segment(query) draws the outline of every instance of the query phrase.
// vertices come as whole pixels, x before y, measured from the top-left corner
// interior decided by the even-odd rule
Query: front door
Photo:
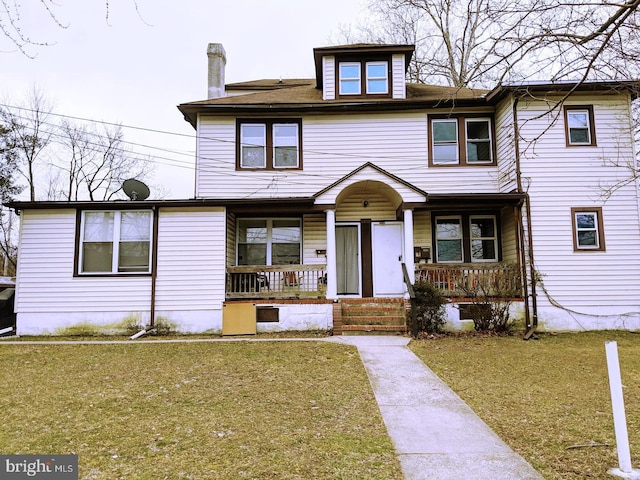
[[[402,296],[404,292],[404,284],[401,264],[403,260],[403,226],[401,222],[382,222],[378,223],[372,223],[372,256],[373,284],[374,296],[379,297],[395,297]]]
[[[336,228],[336,251],[337,295],[360,295],[360,250],[359,229],[357,225],[338,225]]]

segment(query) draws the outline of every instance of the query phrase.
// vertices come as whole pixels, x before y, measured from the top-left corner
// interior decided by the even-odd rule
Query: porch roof
[[[254,213],[261,210],[267,212],[276,209],[280,212],[318,211],[328,208],[331,204],[318,205],[316,196],[310,197],[265,198],[237,199],[222,198],[208,199],[143,200],[79,201],[11,201],[3,205],[14,210],[77,209],[95,210],[106,209],[135,209],[164,208],[225,207],[230,211],[242,213],[246,210]],[[462,208],[482,208],[521,204],[527,196],[523,193],[457,193],[431,194],[420,191],[427,198],[416,202],[403,202],[414,207],[423,207],[427,209]]]
[[[492,207],[500,207],[521,205],[526,198],[526,193],[509,192],[511,193],[457,193],[435,194],[428,194],[426,206],[429,210],[457,208],[474,209]]]
[[[275,206],[313,206],[314,199],[310,197],[298,197],[278,198],[270,197],[268,198],[253,198],[249,199],[227,198],[179,199],[157,200],[119,200],[97,201],[11,201],[4,204],[8,208],[19,210],[32,209],[36,210],[51,209],[91,209],[95,210],[106,209],[133,209],[195,207],[259,207],[265,206],[273,208]]]

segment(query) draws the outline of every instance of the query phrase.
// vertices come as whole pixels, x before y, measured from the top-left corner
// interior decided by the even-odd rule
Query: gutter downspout
[[[523,279],[523,291],[525,298],[525,314],[527,329],[524,339],[529,340],[535,332],[538,326],[537,303],[536,285],[534,263],[534,254],[532,240],[531,211],[530,198],[527,192],[524,192],[522,185],[521,164],[519,142],[519,129],[517,108],[520,97],[516,96],[512,106],[512,112],[514,124],[514,136],[515,158],[517,188],[519,193],[525,193],[525,209],[527,221],[527,229],[526,234],[528,241],[528,247],[525,254],[525,248],[521,249],[521,264]],[[524,255],[528,255],[529,268],[529,272],[531,283],[531,305],[533,317],[533,321],[531,321],[529,309],[527,281],[527,259]],[[525,234],[522,216],[522,205],[519,209],[518,227],[524,247]]]
[[[151,290],[150,297],[150,315],[149,324],[135,334],[130,337],[130,340],[135,340],[155,329],[155,306],[156,294],[157,272],[158,233],[159,229],[158,224],[159,223],[158,216],[159,216],[156,207],[152,207],[153,215],[152,252]]]

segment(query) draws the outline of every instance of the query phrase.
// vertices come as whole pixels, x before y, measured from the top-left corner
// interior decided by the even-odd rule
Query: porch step
[[[392,298],[366,298],[364,299],[344,299],[339,302],[339,307],[334,309],[334,335],[339,335],[343,333],[402,333],[406,332],[406,319],[404,299]]]

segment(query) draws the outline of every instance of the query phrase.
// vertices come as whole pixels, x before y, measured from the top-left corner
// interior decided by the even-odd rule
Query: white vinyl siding
[[[303,219],[303,231],[304,235],[303,242],[303,264],[326,264],[326,255],[317,253],[317,249],[326,251],[327,247],[326,242],[326,213],[305,215]]]
[[[201,117],[198,151],[197,195],[203,198],[279,198],[311,196],[366,162],[370,162],[394,175],[409,181],[418,188],[431,193],[469,192],[469,185],[476,192],[496,192],[497,167],[457,167],[454,175],[447,169],[428,168],[427,123],[426,112],[367,115],[309,115],[302,117],[302,133],[304,166],[302,170],[235,171],[235,123],[233,119]],[[481,115],[482,111],[473,112]]]
[[[71,210],[23,210],[21,217],[20,257],[17,284],[16,312],[21,313],[35,313],[86,312],[88,319],[96,320],[110,312],[122,312],[120,320],[136,312],[149,313],[151,298],[151,276],[131,276],[73,277],[76,217],[76,211]],[[156,310],[178,310],[219,309],[224,298],[224,254],[225,214],[222,208],[196,209],[161,209],[159,213],[158,264],[156,291]]]
[[[327,56],[322,58],[323,71],[322,75],[323,79],[323,100],[331,100],[335,99],[336,95],[335,86],[336,77],[335,62],[335,57],[331,56]]]
[[[76,210],[23,210],[21,217],[21,232],[19,248],[19,263],[17,281],[16,313],[94,312],[145,311],[149,310],[151,280],[150,276],[80,277],[73,277],[76,221]]]
[[[496,149],[498,172],[496,179],[499,191],[504,193],[517,190],[516,180],[516,158],[514,154],[515,148],[515,136],[513,112],[513,103],[514,101],[512,97],[500,103],[496,109],[495,120]]]
[[[405,72],[406,68],[405,61],[405,54],[394,54],[392,57],[392,71],[391,75],[392,81],[392,97],[396,99],[402,99],[406,98],[406,89]]]
[[[156,288],[156,309],[163,311],[220,309],[225,293],[225,228],[226,216],[224,208],[164,208],[160,210],[158,244],[158,268]]]
[[[536,267],[547,291],[556,303],[579,312],[602,306],[629,306],[630,298],[628,292],[640,290],[640,257],[629,252],[640,252],[640,235],[638,229],[638,203],[636,186],[632,183],[617,190],[602,207],[606,239],[606,251],[574,252],[571,207],[588,208],[602,206],[597,201],[604,187],[628,175],[627,165],[634,164],[633,148],[630,141],[629,99],[626,95],[599,97],[585,95],[572,97],[568,103],[580,105],[593,105],[598,135],[598,148],[567,148],[562,113],[545,114],[549,104],[545,102],[520,103],[519,122],[523,142],[536,140],[535,147],[523,151],[521,158],[523,178],[527,179],[531,205]],[[545,295],[539,297],[539,306],[550,305]]]

